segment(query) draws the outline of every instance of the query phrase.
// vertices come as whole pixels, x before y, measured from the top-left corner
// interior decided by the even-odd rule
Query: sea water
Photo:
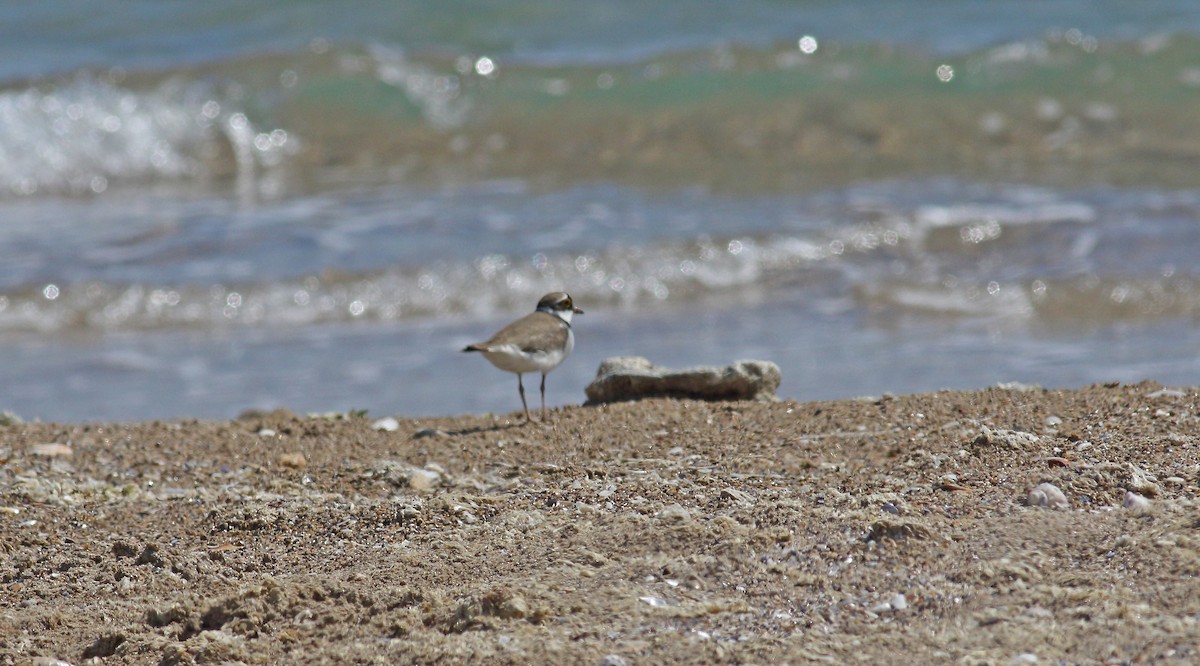
[[[550,404],[576,403],[603,357],[636,354],[670,367],[772,359],[784,372],[780,395],[804,400],[1017,383],[1062,387],[1145,379],[1192,385],[1200,373],[1200,169],[1200,8],[1191,2],[933,2],[920,5],[869,2],[457,3],[236,3],[92,5],[55,0],[0,7],[0,409],[47,420],[230,417],[249,407],[419,415],[518,409],[514,378],[459,350],[530,310],[543,292],[565,288],[587,312],[575,320],[576,352],[546,383]]]

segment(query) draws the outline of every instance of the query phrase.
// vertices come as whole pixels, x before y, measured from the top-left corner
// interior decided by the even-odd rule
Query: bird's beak
[[[583,314],[584,312],[581,308],[575,307],[571,308],[575,314]]]

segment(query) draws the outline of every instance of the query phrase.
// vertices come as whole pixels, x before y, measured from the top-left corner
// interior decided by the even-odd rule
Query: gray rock
[[[667,397],[709,400],[750,400],[771,401],[778,400],[776,393],[781,381],[781,374],[777,365],[768,361],[739,361],[724,367],[706,366],[675,370],[655,366],[644,357],[610,357],[601,363],[595,379],[584,389],[590,404],[635,400],[652,397]]]

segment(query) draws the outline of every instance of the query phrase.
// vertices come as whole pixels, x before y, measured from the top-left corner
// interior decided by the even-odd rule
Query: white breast
[[[574,338],[573,331],[568,329],[566,344],[563,349],[531,353],[525,352],[515,345],[500,345],[482,353],[486,359],[499,369],[516,373],[538,372],[547,373],[561,364],[574,349]]]

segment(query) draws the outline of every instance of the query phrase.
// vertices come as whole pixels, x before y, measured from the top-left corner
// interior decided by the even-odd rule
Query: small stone
[[[894,541],[901,541],[907,539],[925,540],[935,538],[935,533],[923,524],[914,520],[900,520],[896,521],[882,520],[874,523],[870,526],[865,540],[878,542],[887,539]]]
[[[1047,417],[1044,422],[1046,426],[1051,427],[1057,427],[1063,423],[1063,418],[1056,416],[1052,415]]]
[[[891,613],[905,610],[907,607],[907,602],[903,593],[897,593],[888,601],[880,603],[871,608],[871,612],[878,614]]]
[[[665,522],[680,524],[690,522],[691,516],[687,509],[676,502],[664,508],[657,514],[659,518]]]
[[[298,469],[305,467],[307,463],[305,456],[301,453],[284,453],[279,456],[278,460],[279,464],[285,467]]]
[[[34,455],[46,457],[65,457],[73,455],[73,449],[65,445],[52,443],[34,445],[30,451]]]
[[[993,445],[1016,450],[1022,450],[1034,448],[1041,442],[1041,438],[1034,434],[1020,431],[998,429],[994,430],[984,425],[979,434],[972,443],[977,446]]]
[[[164,627],[176,623],[185,621],[188,617],[188,611],[182,606],[176,605],[160,609],[158,608],[152,608],[147,611],[145,618],[146,623],[153,627]]]
[[[397,419],[390,417],[385,417],[375,421],[371,426],[374,430],[393,432],[399,430],[400,425]]]
[[[949,491],[968,491],[969,488],[961,484],[957,475],[955,474],[945,474],[940,478],[936,487],[939,489]]]
[[[596,505],[581,501],[577,501],[575,504],[576,511],[582,514],[589,515],[594,515],[600,513],[600,508]]]
[[[721,490],[720,495],[721,499],[727,500],[731,500],[740,504],[751,506],[754,505],[754,499],[747,493],[738,489],[730,487],[726,487]]]
[[[427,428],[415,432],[412,436],[413,439],[419,439],[429,437],[444,437],[448,435],[447,433],[439,429]]]
[[[157,546],[150,544],[145,546],[141,553],[135,561],[135,565],[140,565],[149,564],[155,567],[163,567],[165,563],[164,559],[159,554],[159,550]]]
[[[112,633],[100,637],[84,650],[83,655],[83,659],[90,659],[96,657],[106,657],[113,656],[116,652],[118,646],[126,640],[125,635],[118,633]]]
[[[621,656],[614,654],[610,654],[603,657],[599,662],[599,666],[628,666],[628,662]]]
[[[1029,492],[1026,501],[1027,505],[1032,506],[1038,506],[1059,509],[1065,509],[1069,507],[1069,501],[1061,490],[1053,484],[1047,483],[1041,483]]]
[[[268,438],[274,437],[277,435],[277,431],[273,429],[264,427],[264,428],[259,429],[256,433],[258,436]]]
[[[1182,477],[1176,476],[1171,476],[1164,479],[1163,482],[1167,485],[1173,487],[1179,488],[1184,486],[1186,482]]]
[[[36,657],[30,662],[31,666],[74,666],[70,663],[56,658],[43,656],[41,657]]]
[[[1140,513],[1148,511],[1152,505],[1151,501],[1144,496],[1127,490],[1121,506],[1136,513]]]
[[[1161,493],[1161,489],[1157,482],[1157,477],[1145,471],[1130,462],[1128,466],[1131,475],[1129,484],[1127,489],[1147,497],[1155,497]]]
[[[512,596],[504,601],[500,606],[498,613],[499,617],[507,619],[520,619],[529,616],[529,610],[527,602],[520,596]]]
[[[1030,653],[1023,653],[1013,657],[1008,663],[1014,666],[1018,666],[1028,664],[1036,664],[1040,661],[1036,654]]]
[[[420,469],[413,469],[408,478],[407,484],[410,489],[418,491],[426,491],[432,489],[439,481],[441,477],[438,473],[430,470]]]

